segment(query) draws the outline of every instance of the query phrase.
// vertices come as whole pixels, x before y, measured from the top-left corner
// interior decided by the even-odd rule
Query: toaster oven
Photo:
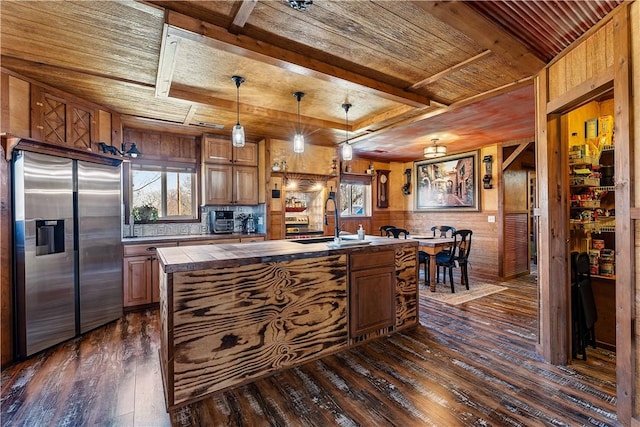
[[[234,215],[234,211],[212,211],[209,216],[210,222],[210,229],[212,233],[219,234],[224,234],[233,233],[235,224]]]

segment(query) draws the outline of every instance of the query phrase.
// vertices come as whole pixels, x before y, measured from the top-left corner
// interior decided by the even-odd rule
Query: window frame
[[[342,204],[342,200],[339,200],[340,218],[371,218],[373,214],[373,193],[372,176],[368,175],[364,176],[348,176],[342,175],[338,188],[338,190],[341,198],[342,196],[342,185],[361,185],[365,186],[364,203],[364,210],[363,214],[343,214]],[[349,206],[349,209],[353,210],[353,206]]]
[[[166,224],[171,223],[199,223],[202,221],[201,208],[201,169],[200,164],[183,162],[171,162],[156,160],[147,160],[137,159],[123,162],[122,173],[122,192],[124,208],[124,212],[130,213],[132,206],[132,175],[133,171],[132,164],[143,166],[157,167],[162,168],[192,168],[194,171],[194,180],[193,187],[195,187],[194,204],[195,214],[193,218],[160,218],[153,222]],[[126,214],[124,220],[124,225],[130,225],[130,215]],[[135,225],[142,223],[134,221]],[[162,195],[165,199],[167,195]],[[166,190],[165,186],[162,191]],[[162,201],[166,204],[166,200]]]

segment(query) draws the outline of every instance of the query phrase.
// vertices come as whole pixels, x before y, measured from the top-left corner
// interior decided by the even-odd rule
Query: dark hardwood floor
[[[579,425],[616,426],[615,353],[600,349],[589,349],[587,361],[574,361],[570,366],[553,366],[542,361],[535,351],[537,323],[535,276],[528,276],[507,282],[508,289],[455,307],[421,297],[421,326],[327,357],[186,406],[169,416],[165,411],[157,350],[159,345],[157,309],[128,314],[120,320],[7,368],[2,371],[1,426],[158,426],[173,425],[182,426],[481,426]]]

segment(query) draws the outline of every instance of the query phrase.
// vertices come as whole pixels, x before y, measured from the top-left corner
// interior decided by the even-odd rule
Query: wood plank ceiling
[[[292,8],[286,0],[241,1],[57,2],[25,1],[1,2],[1,66],[124,114],[125,126],[195,134],[206,132],[229,135],[238,111],[249,140],[268,138],[291,140],[298,125],[295,91],[306,92],[300,103],[300,126],[308,143],[329,146],[341,144],[345,138],[345,114],[340,105],[347,100],[354,105],[349,112],[349,137],[357,154],[366,158],[405,161],[421,159],[423,149],[435,137],[453,153],[493,143],[533,137],[534,131],[534,108],[531,78],[552,58],[611,11],[621,0],[572,1],[414,2],[318,0],[303,11]],[[247,80],[240,88],[240,104],[236,106],[236,88],[230,78],[239,74]]]

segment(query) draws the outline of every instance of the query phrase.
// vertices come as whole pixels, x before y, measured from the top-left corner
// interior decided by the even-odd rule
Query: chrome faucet
[[[334,191],[330,191],[328,197],[325,202],[324,212],[324,224],[328,226],[328,218],[327,209],[329,201],[333,201],[334,207],[335,234],[334,237],[338,240],[340,232],[339,220],[339,216],[338,207],[336,199],[336,194]]]

